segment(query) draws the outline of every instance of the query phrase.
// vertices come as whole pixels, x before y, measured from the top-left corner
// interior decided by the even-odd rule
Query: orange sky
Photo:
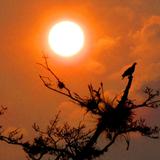
[[[139,63],[135,74],[134,85],[132,91],[135,93],[141,90],[144,86],[149,85],[155,88],[160,88],[160,74],[159,70],[160,66],[160,1],[158,0],[83,0],[29,0],[25,1],[19,0],[1,0],[0,3],[0,97],[0,104],[7,106],[8,108],[7,114],[1,119],[6,127],[18,127],[30,131],[25,133],[29,136],[33,122],[37,122],[44,126],[54,115],[59,109],[63,110],[63,114],[69,119],[76,118],[67,114],[73,109],[67,108],[68,100],[46,89],[42,84],[38,76],[41,69],[35,64],[42,61],[42,50],[50,56],[50,63],[60,78],[62,78],[71,89],[85,95],[87,88],[87,84],[91,82],[97,86],[103,80],[106,92],[112,94],[116,94],[121,93],[126,82],[121,80],[120,76],[125,67],[136,61]],[[81,56],[77,56],[67,60],[62,59],[52,53],[48,46],[47,39],[47,35],[52,25],[58,21],[65,19],[72,20],[80,24],[84,29],[86,36],[86,44]],[[134,142],[129,152],[125,152],[125,148],[121,145],[116,144],[113,151],[108,155],[113,159],[127,159],[132,160],[136,158],[143,160],[158,159],[159,155],[159,150],[160,144],[157,142],[144,140],[143,138]],[[0,143],[0,159],[6,160],[15,159],[24,159],[24,155],[20,149]],[[159,109],[157,113],[152,113],[149,117],[153,118],[153,122],[160,124],[159,113]],[[76,108],[72,113],[77,114]]]

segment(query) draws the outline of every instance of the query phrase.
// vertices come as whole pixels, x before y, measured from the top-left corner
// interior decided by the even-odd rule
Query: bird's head
[[[132,64],[135,65],[133,66],[137,65],[137,62],[136,62]]]

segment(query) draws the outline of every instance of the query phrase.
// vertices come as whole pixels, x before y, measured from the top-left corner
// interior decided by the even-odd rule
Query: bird
[[[58,88],[61,89],[65,88],[65,86],[63,82],[59,81],[58,82]]]
[[[133,65],[126,70],[122,75],[122,79],[123,79],[128,76],[129,77],[130,75],[131,77],[134,72],[135,68],[135,67],[137,63],[135,63],[137,62],[133,63]]]

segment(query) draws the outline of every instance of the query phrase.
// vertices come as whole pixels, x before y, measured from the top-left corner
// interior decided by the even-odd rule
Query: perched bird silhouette
[[[123,79],[128,76],[129,77],[130,75],[131,77],[135,69],[135,67],[137,63],[135,63],[137,62],[133,63],[133,65],[126,70],[122,75],[122,79]]]
[[[63,82],[59,81],[58,82],[58,88],[61,89],[65,88],[65,86]]]

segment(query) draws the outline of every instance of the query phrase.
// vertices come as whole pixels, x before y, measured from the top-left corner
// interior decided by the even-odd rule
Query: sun
[[[84,38],[84,33],[82,29],[77,23],[70,21],[61,21],[53,26],[49,32],[48,39],[49,45],[53,51],[54,52],[60,56],[65,57],[69,57],[74,56],[74,55],[79,53],[79,51],[83,48],[84,44],[85,36]]]

